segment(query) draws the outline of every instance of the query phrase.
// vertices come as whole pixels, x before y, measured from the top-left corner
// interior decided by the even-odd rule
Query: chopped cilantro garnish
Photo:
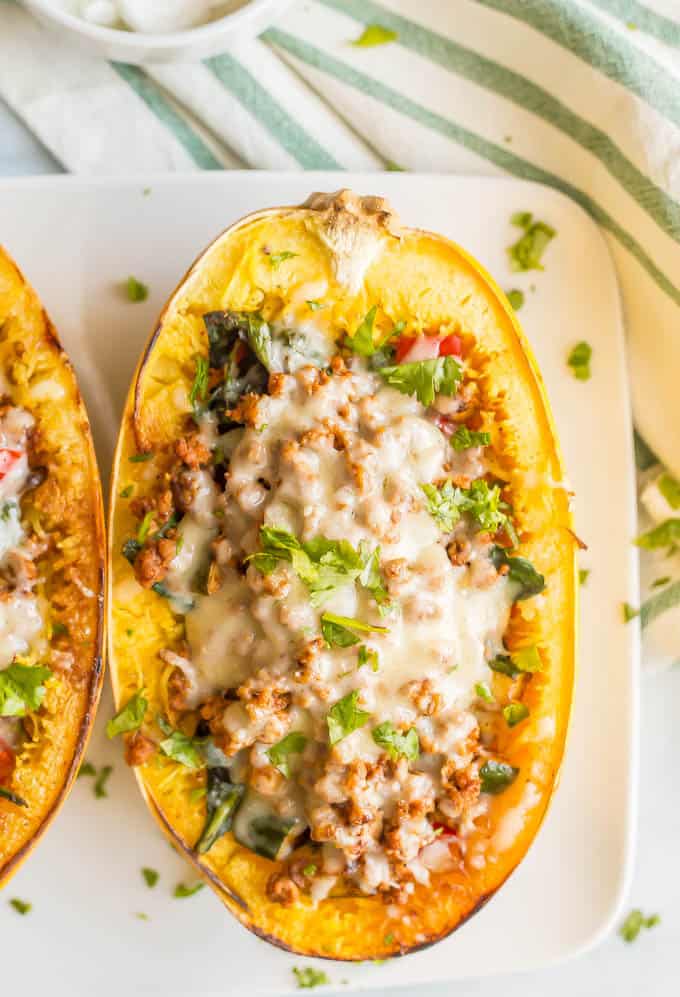
[[[163,755],[189,768],[195,769],[203,767],[204,759],[201,750],[201,740],[190,737],[179,730],[174,729],[159,715],[157,721],[161,730],[166,736],[164,740],[160,742],[159,749]]]
[[[39,709],[43,701],[45,693],[45,682],[51,677],[52,673],[50,669],[40,666],[32,666],[24,665],[14,662],[0,673],[0,717],[22,717],[32,711]]]
[[[659,549],[672,546],[680,543],[680,518],[671,518],[663,522],[654,528],[640,535],[635,541],[636,545],[645,549]]]
[[[323,309],[326,306],[317,300],[307,299],[306,303],[309,309],[313,312]]]
[[[354,690],[336,702],[329,711],[326,718],[329,734],[329,741],[332,746],[356,730],[364,726],[371,717],[370,713],[358,707],[359,690]]]
[[[542,257],[550,241],[555,237],[556,233],[552,227],[541,221],[533,221],[533,215],[529,212],[518,212],[511,217],[512,224],[524,229],[523,235],[507,250],[509,258],[511,270],[519,272],[535,269],[543,271]]]
[[[139,281],[133,276],[129,276],[126,283],[126,291],[129,301],[136,303],[145,301],[148,297],[149,291],[148,286]]]
[[[505,293],[512,308],[517,311],[521,308],[525,300],[525,296],[523,291],[519,289],[512,289]]]
[[[321,615],[321,629],[325,640],[329,647],[349,647],[360,642],[354,631],[385,634],[389,632],[387,628],[368,624],[356,619],[327,613]]]
[[[456,431],[451,438],[451,443],[456,451],[462,451],[474,447],[489,446],[491,439],[490,434],[486,432],[470,430],[467,426],[460,426]]]
[[[12,898],[9,902],[10,905],[19,915],[24,916],[30,913],[32,909],[32,904],[17,898]]]
[[[420,747],[418,734],[415,728],[411,728],[404,732],[399,731],[392,722],[386,721],[373,729],[372,736],[376,744],[383,748],[392,759],[403,757],[410,761],[414,761],[419,757]]]
[[[84,761],[81,765],[78,771],[76,779],[87,776],[96,776],[96,769],[94,765],[88,761]]]
[[[629,603],[625,602],[622,605],[622,613],[623,619],[625,623],[629,622],[638,616],[641,610],[633,608]]]
[[[376,602],[382,615],[392,607],[380,567],[380,547],[376,547],[371,553],[367,555],[364,543],[360,543],[359,548],[360,554],[364,560],[364,567],[359,577],[360,583],[372,596]]]
[[[246,558],[264,574],[271,574],[279,561],[288,561],[309,590],[312,604],[318,607],[339,588],[359,580],[380,605],[387,603],[387,594],[379,569],[379,548],[369,553],[362,544],[358,551],[346,540],[337,541],[320,536],[303,543],[288,531],[274,527],[264,526],[260,528],[261,551]]]
[[[483,478],[473,481],[469,488],[460,490],[464,497],[460,511],[468,513],[475,521],[480,531],[494,533],[508,524],[509,518],[507,513],[508,507],[501,499],[501,488],[497,485],[490,486]]]
[[[515,651],[508,655],[499,655],[489,661],[489,667],[494,671],[513,677],[521,673],[532,674],[542,671],[544,667],[540,654],[536,645],[531,645]]]
[[[502,712],[507,724],[511,729],[529,716],[529,709],[524,703],[518,702],[512,702],[504,707]]]
[[[108,793],[106,787],[109,778],[112,773],[113,768],[110,764],[102,767],[98,774],[94,784],[94,794],[96,798],[104,798],[108,797]]]
[[[134,916],[139,920],[143,921],[148,922],[150,919],[149,915],[143,912],[136,912]]]
[[[377,672],[379,669],[379,658],[378,653],[375,649],[369,648],[365,645],[361,645],[358,649],[358,669],[368,664],[373,672]]]
[[[351,43],[357,47],[373,47],[389,43],[398,39],[398,32],[379,24],[374,23],[367,25],[359,37]]]
[[[447,480],[440,488],[433,484],[420,485],[427,499],[427,509],[442,531],[450,532],[461,516],[461,512],[458,497],[461,490],[455,487],[451,481]]]
[[[106,729],[107,737],[111,739],[121,734],[137,730],[141,727],[148,705],[146,697],[146,690],[142,688],[133,694],[122,709],[108,722]]]
[[[531,645],[515,650],[511,655],[512,661],[520,672],[531,674],[542,671],[544,667],[537,645]]]
[[[120,498],[127,499],[132,495],[134,487],[132,484],[130,484],[123,488],[119,494]]]
[[[308,877],[313,877],[317,871],[317,867],[314,863],[310,863],[302,869],[304,875]]]
[[[159,879],[159,872],[153,868],[147,867],[143,867],[141,870],[142,875],[146,884],[150,888],[154,888]]]
[[[284,262],[290,259],[297,257],[300,254],[290,251],[284,251],[277,253],[267,253],[265,254],[271,268],[275,270]]]
[[[658,463],[659,461],[656,455],[651,449],[635,428],[633,429],[633,437],[636,466],[638,470],[643,471],[648,469]]]
[[[202,882],[198,882],[198,883],[188,886],[183,883],[177,884],[173,892],[173,898],[187,898],[193,896],[202,890],[205,884]]]
[[[293,967],[292,971],[296,978],[299,989],[310,989],[320,985],[326,985],[330,983],[330,979],[325,972],[316,969],[312,967],[305,967],[303,968]]]
[[[5,522],[9,521],[13,512],[18,512],[18,504],[14,501],[5,501],[0,510],[0,519]]]
[[[482,682],[475,685],[475,694],[485,702],[494,702],[494,697],[487,683]]]
[[[579,585],[585,585],[590,573],[590,569],[579,569]]]
[[[517,212],[512,215],[510,219],[511,222],[514,226],[526,229],[531,223],[532,217],[533,217],[531,212],[523,211],[525,212]]]
[[[138,453],[129,456],[128,461],[134,463],[138,463],[145,462],[153,458],[153,453]]]
[[[501,793],[513,783],[520,769],[503,762],[492,760],[487,760],[480,768],[481,791],[493,795]]]
[[[671,576],[663,576],[656,579],[652,582],[651,587],[654,588],[662,587],[668,584],[671,580]]]
[[[302,753],[307,743],[307,737],[302,733],[298,731],[293,731],[288,734],[282,739],[267,750],[266,753],[273,766],[287,778],[291,776],[289,761],[289,755]]]
[[[438,393],[448,396],[455,395],[462,377],[461,367],[451,355],[427,360],[404,363],[394,366],[381,367],[378,372],[388,385],[405,394],[414,395],[425,406],[431,406]]]
[[[627,916],[619,929],[619,935],[625,942],[630,943],[635,941],[642,929],[649,929],[654,927],[660,923],[660,917],[657,913],[647,917],[643,915],[642,911],[638,909],[633,909]]]
[[[660,476],[657,483],[659,490],[670,506],[674,509],[680,509],[680,482],[670,474],[665,473]]]
[[[483,479],[474,480],[468,489],[462,489],[455,486],[448,478],[440,488],[432,484],[420,485],[427,499],[428,511],[444,532],[449,532],[464,513],[470,514],[480,531],[494,533],[508,524],[507,506],[501,499],[501,490],[499,485],[490,485]]]
[[[587,342],[581,341],[574,346],[568,355],[567,362],[571,368],[575,378],[585,381],[590,379],[591,375],[590,363],[592,355],[592,348]]]
[[[378,347],[374,344],[373,334],[374,324],[377,311],[377,306],[372,306],[356,330],[353,336],[346,338],[345,345],[355,353],[365,357],[372,356]]]

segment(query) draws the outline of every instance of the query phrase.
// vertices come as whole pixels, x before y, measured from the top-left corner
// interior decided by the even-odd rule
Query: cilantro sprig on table
[[[511,224],[523,229],[523,235],[512,245],[507,249],[511,270],[518,272],[528,271],[533,269],[543,270],[542,258],[545,251],[550,242],[556,235],[556,230],[546,223],[539,220],[534,220],[532,212],[517,212],[511,216]]]
[[[584,381],[589,380],[591,376],[591,369],[592,347],[585,341],[581,341],[573,347],[568,356],[567,361],[568,365],[571,369],[575,378]]]
[[[292,971],[296,979],[298,988],[301,989],[311,989],[321,985],[327,985],[331,982],[328,976],[324,971],[318,970],[312,967],[293,967]]]
[[[650,929],[659,924],[661,919],[657,913],[650,916],[643,915],[642,911],[638,909],[633,909],[627,916],[619,928],[619,936],[627,943],[631,943],[636,940],[638,936],[643,929]]]
[[[642,548],[650,550],[656,550],[666,548],[672,548],[680,543],[680,518],[675,517],[666,520],[650,530],[638,536],[635,541],[636,545]]]

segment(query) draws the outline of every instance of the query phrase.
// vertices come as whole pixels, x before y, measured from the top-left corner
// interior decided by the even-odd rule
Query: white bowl
[[[53,0],[24,0],[24,4],[41,22],[81,48],[110,60],[139,64],[204,59],[234,47],[240,40],[258,35],[292,0],[248,0],[233,12],[198,27],[179,32],[160,34],[145,34],[105,27],[90,23],[58,6]]]

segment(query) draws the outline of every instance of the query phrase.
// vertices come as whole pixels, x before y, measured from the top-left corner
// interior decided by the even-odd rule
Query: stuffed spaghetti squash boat
[[[101,490],[87,416],[71,366],[35,294],[10,258],[0,249],[0,885],[13,873],[46,827],[65,798],[76,773],[92,724],[102,682],[104,530]]]
[[[400,954],[444,937],[487,901],[526,853],[548,805],[561,761],[570,707],[574,654],[575,556],[563,472],[545,396],[526,342],[504,297],[477,264],[449,240],[401,226],[385,201],[344,192],[313,196],[303,207],[260,211],[226,230],[196,262],[164,310],[133,381],[120,439],[112,488],[110,664],[118,709],[109,733],[123,733],[126,753],[154,815],[243,924],[267,940],[300,953],[358,960]]]

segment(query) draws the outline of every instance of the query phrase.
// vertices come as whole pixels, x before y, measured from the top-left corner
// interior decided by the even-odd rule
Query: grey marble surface
[[[498,997],[499,992],[507,997],[597,997],[615,993],[617,997],[666,997],[680,992],[678,953],[680,946],[680,780],[677,760],[680,756],[680,669],[665,674],[645,676],[642,687],[642,741],[640,779],[640,808],[637,854],[634,879],[626,908],[641,907],[646,913],[659,912],[663,920],[657,928],[641,935],[633,945],[626,945],[614,934],[593,951],[563,965],[538,972],[491,979],[483,979],[419,988],[416,997]],[[59,164],[0,100],[0,177],[62,172]],[[560,898],[552,896],[546,883],[546,904],[560,903]],[[599,765],[616,764],[613,759],[593,759]],[[414,994],[414,990],[391,990],[394,995]],[[2,222],[0,218],[0,243],[2,239]],[[596,661],[587,667],[597,667]]]

